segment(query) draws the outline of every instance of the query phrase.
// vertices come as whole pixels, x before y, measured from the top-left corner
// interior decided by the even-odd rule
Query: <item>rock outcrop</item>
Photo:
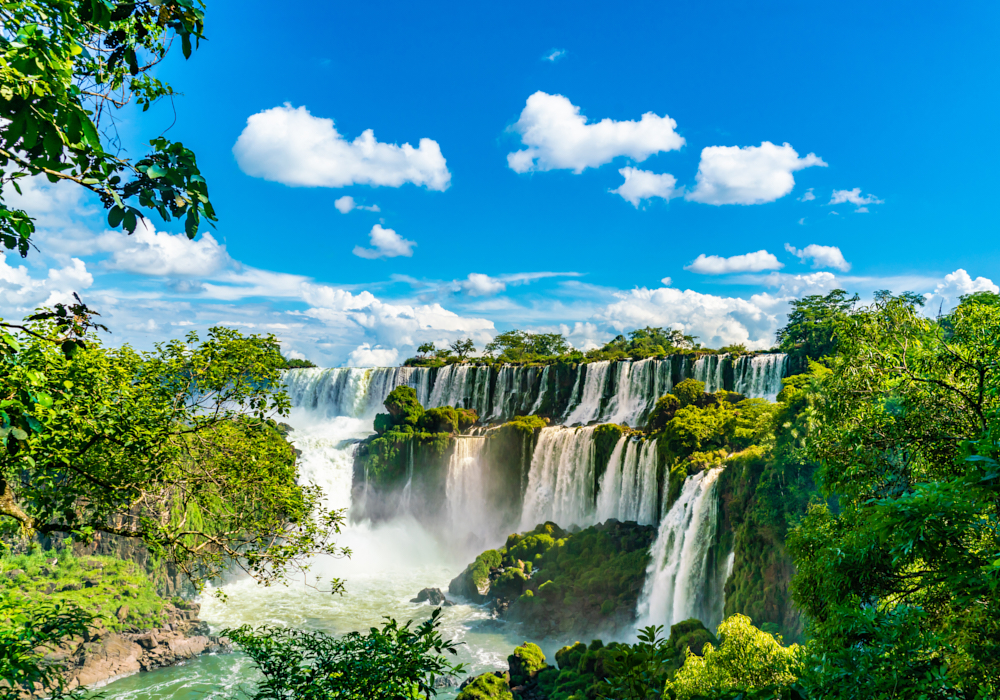
[[[225,652],[230,650],[229,640],[211,635],[206,623],[198,619],[199,606],[194,603],[177,603],[167,607],[168,622],[159,628],[137,632],[112,632],[98,624],[91,628],[84,639],[77,638],[69,640],[47,657],[48,661],[61,664],[65,669],[64,674],[70,687],[101,685],[115,679],[135,673],[172,665],[206,653]]]
[[[431,606],[450,606],[454,604],[448,601],[444,593],[438,588],[423,588],[418,595],[409,602],[416,603],[428,602]]]

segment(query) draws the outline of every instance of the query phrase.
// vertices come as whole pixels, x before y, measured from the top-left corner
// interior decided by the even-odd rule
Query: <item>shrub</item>
[[[804,672],[803,649],[797,645],[782,646],[779,638],[755,628],[749,618],[742,615],[734,615],[719,624],[718,635],[722,641],[718,649],[710,643],[704,644],[702,658],[689,651],[684,663],[666,687],[680,700],[685,700],[706,696],[711,697],[733,691],[750,691],[773,687],[790,686]]]
[[[394,425],[408,425],[415,428],[425,411],[418,400],[415,389],[408,386],[398,386],[390,392],[385,400],[384,404],[390,415]]]
[[[691,405],[695,405],[702,401],[705,393],[705,383],[692,379],[685,379],[672,388],[672,394],[679,400],[681,408]]]
[[[647,425],[647,432],[655,432],[663,429],[674,416],[678,408],[680,408],[680,401],[674,394],[666,394],[658,399],[650,416]]]
[[[495,672],[481,675],[477,677],[464,687],[455,700],[513,700],[514,697],[507,682],[501,674]]]

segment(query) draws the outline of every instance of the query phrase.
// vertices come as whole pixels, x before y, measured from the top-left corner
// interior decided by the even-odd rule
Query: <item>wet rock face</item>
[[[197,618],[200,607],[194,603],[179,603],[168,607],[168,621],[163,627],[135,632],[110,632],[99,623],[89,629],[84,639],[71,640],[46,658],[65,667],[65,676],[70,687],[87,686],[140,672],[176,664],[206,653],[231,651],[231,647],[227,639],[210,635],[207,624]]]
[[[444,593],[439,588],[423,588],[418,595],[409,602],[416,603],[428,602],[433,606],[449,606],[454,605],[446,597]]]

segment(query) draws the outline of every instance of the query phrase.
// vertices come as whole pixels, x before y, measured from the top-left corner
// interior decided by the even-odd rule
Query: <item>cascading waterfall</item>
[[[554,521],[564,528],[573,525],[586,526],[594,523],[595,444],[593,439],[594,427],[576,428],[553,427],[542,429],[532,457],[519,530],[529,530],[546,521]]]
[[[718,391],[724,388],[724,378],[723,371],[724,359],[728,357],[727,353],[720,355],[702,355],[695,361],[693,378],[704,383],[706,392],[713,393]]]
[[[463,436],[456,439],[453,452],[449,462],[446,483],[446,498],[449,520],[456,535],[464,532],[473,533],[482,539],[493,534],[495,519],[491,515],[486,496],[488,477],[485,464],[481,460],[482,450],[486,443],[486,436]]]
[[[542,371],[538,392],[537,399],[531,407],[529,413],[534,414],[538,411],[542,404],[544,399],[548,392],[550,365],[546,365]]]
[[[782,379],[785,373],[787,361],[787,355],[782,353],[776,353],[742,357],[737,361],[734,372],[735,378],[735,391],[748,397],[765,399],[775,401],[782,388]]]
[[[431,370],[427,368],[395,367],[391,368],[363,368],[301,369],[285,372],[283,377],[284,385],[294,406],[328,418],[343,417],[370,418],[383,409],[383,401],[396,386],[406,385],[413,386],[422,402],[426,402],[430,394]]]
[[[716,534],[718,515],[716,485],[724,467],[701,472],[686,479],[679,497],[663,518],[651,552],[651,559],[638,607],[639,626],[662,625],[669,629],[670,625],[692,617],[699,619],[711,630],[721,621],[721,607],[711,592],[717,588],[709,569],[709,553]]]
[[[612,517],[621,521],[635,521],[641,524],[653,524],[657,521],[656,508],[658,491],[656,472],[656,440],[638,441],[623,435],[616,444],[600,482],[596,508],[596,522],[602,522]]]
[[[602,401],[611,363],[606,361],[583,364],[578,369],[578,373],[582,368],[584,376],[582,393],[578,403],[566,417],[564,421],[567,425],[587,424],[598,419],[600,415]],[[578,374],[577,385],[580,380]]]

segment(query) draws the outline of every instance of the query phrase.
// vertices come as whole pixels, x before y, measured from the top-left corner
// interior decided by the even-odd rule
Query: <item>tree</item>
[[[154,76],[152,69],[163,60],[176,37],[186,58],[203,37],[203,3],[199,0],[104,0],[100,2],[61,0],[9,0],[0,5],[0,169],[0,185],[9,183],[20,193],[19,179],[42,174],[51,182],[71,182],[97,194],[108,212],[108,224],[132,233],[143,214],[139,207],[155,210],[164,221],[183,218],[188,238],[197,235],[202,219],[217,220],[194,154],[180,143],[158,136],[149,142],[152,151],[134,163],[120,156],[115,126],[116,114],[132,102],[146,110],[156,101],[176,95],[172,87]],[[23,257],[28,254],[35,225],[26,212],[6,206],[0,193],[0,240],[9,249],[17,248]]]
[[[726,693],[753,691],[793,685],[804,670],[804,650],[797,645],[782,647],[780,638],[757,629],[748,617],[736,614],[723,621],[718,627],[717,634],[722,641],[718,648],[709,643],[704,646],[701,657],[688,651],[684,664],[666,686],[677,700],[689,700],[706,697],[719,697]]]
[[[475,351],[474,342],[470,339],[466,339],[462,340],[455,340],[449,347],[460,360],[464,360],[468,355]]]
[[[417,349],[421,356],[421,357],[425,357],[429,354],[433,354],[436,350],[435,344],[432,342],[420,344]]]
[[[837,507],[815,503],[787,541],[799,569],[792,583],[795,602],[810,618],[812,683],[830,698],[907,697],[994,697],[1000,689],[1000,506],[1000,307],[971,300],[962,303],[949,318],[950,330],[920,315],[909,300],[889,297],[836,321],[840,353],[824,383],[818,421],[811,430],[805,449],[821,467],[818,473],[823,492]]]
[[[561,334],[547,333],[534,333],[518,330],[511,330],[499,334],[489,343],[485,346],[484,351],[487,355],[496,356],[503,361],[520,362],[535,357],[549,357],[559,355],[569,351],[569,344]]]
[[[157,346],[156,352],[140,353],[127,346],[116,349],[103,348],[95,336],[89,310],[81,304],[38,314],[24,324],[2,324],[15,333],[0,332],[0,529],[7,536],[66,533],[83,542],[110,535],[142,541],[154,554],[172,562],[196,584],[211,579],[234,564],[264,583],[284,580],[289,569],[305,569],[309,556],[322,552],[336,556],[344,554],[333,542],[343,520],[343,512],[324,509],[320,487],[297,484],[296,455],[272,417],[287,415],[289,401],[281,386],[282,359],[274,336],[245,336],[227,328],[212,328],[204,341],[195,334]]]
[[[428,620],[411,629],[411,622],[401,625],[389,617],[381,629],[373,627],[365,634],[354,632],[338,637],[322,633],[264,626],[256,629],[247,626],[222,632],[239,645],[242,651],[252,659],[263,677],[249,696],[253,700],[326,700],[330,698],[385,700],[409,700],[420,697],[428,698],[436,695],[435,678],[452,677],[464,672],[463,666],[450,663],[442,654],[456,654],[456,644],[443,639],[439,633],[441,609],[437,607]]]
[[[808,360],[820,360],[825,357],[834,355],[838,346],[838,339],[836,333],[837,323],[849,313],[858,299],[857,295],[850,298],[844,290],[836,289],[825,295],[811,295],[791,302],[792,310],[789,314],[786,325],[777,332],[776,337],[780,349],[789,355],[791,374],[806,371],[808,367]]]

